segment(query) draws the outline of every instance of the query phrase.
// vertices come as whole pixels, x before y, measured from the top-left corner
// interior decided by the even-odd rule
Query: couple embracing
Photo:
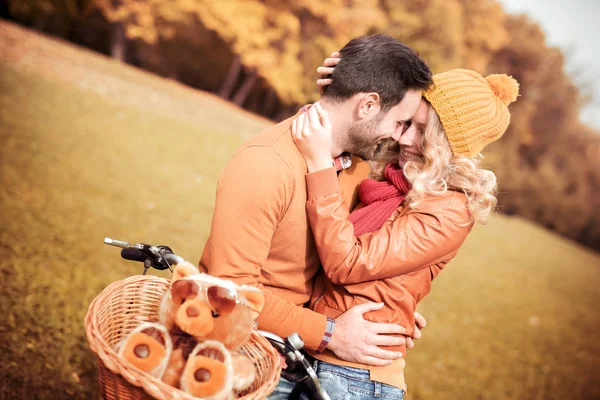
[[[211,231],[200,261],[200,268],[209,274],[262,288],[266,302],[258,321],[259,328],[284,336],[299,332],[314,362],[321,383],[332,399],[404,398],[407,386],[404,377],[407,348],[411,348],[426,320],[416,312],[416,305],[431,289],[432,281],[455,256],[475,223],[484,223],[496,207],[496,179],[493,172],[480,168],[483,148],[503,135],[510,121],[508,106],[518,95],[518,82],[505,75],[482,76],[474,71],[459,69],[433,75],[424,61],[409,47],[383,34],[353,39],[319,69],[322,92],[320,101],[250,139],[230,160],[219,179]],[[286,399],[292,391],[293,384],[282,379],[270,399]]]

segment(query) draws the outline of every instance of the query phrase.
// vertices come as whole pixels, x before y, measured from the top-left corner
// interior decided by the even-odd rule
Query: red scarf
[[[366,179],[361,182],[359,189],[359,197],[364,207],[353,211],[350,215],[350,220],[354,226],[354,232],[357,237],[365,233],[372,232],[381,228],[385,221],[391,216],[393,212],[402,202],[411,188],[411,186],[404,176],[402,169],[396,163],[392,163],[385,166],[384,173],[385,181],[377,181],[373,179]]]

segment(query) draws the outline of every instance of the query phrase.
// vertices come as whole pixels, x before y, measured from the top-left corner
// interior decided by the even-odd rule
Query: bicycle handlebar
[[[140,243],[134,244],[105,237],[103,243],[121,248],[121,257],[128,260],[143,262],[144,264],[144,268],[143,275],[145,275],[150,267],[160,270],[168,269],[173,272],[171,265],[180,263],[184,261],[183,258],[174,254],[170,247],[162,245],[157,246]]]

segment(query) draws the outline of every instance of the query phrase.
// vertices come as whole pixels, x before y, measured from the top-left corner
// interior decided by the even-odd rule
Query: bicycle
[[[296,385],[290,396],[291,400],[301,399],[303,395],[312,400],[331,400],[328,395],[321,386],[318,378],[303,350],[304,342],[298,334],[294,333],[284,338],[267,331],[257,330],[256,332],[267,340],[285,360],[286,368],[282,369],[281,376]],[[145,267],[141,275],[146,275],[150,268],[164,270],[168,269],[173,272],[172,266],[185,261],[182,257],[176,255],[170,247],[163,245],[152,245],[141,243],[131,244],[127,242],[116,240],[106,237],[103,243],[121,248],[121,257],[127,260],[142,262]]]

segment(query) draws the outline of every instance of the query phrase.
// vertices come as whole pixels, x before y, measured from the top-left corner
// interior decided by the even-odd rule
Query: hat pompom
[[[486,80],[494,93],[503,103],[507,105],[515,101],[519,94],[519,84],[516,79],[512,77],[505,74],[493,74],[486,77]]]

